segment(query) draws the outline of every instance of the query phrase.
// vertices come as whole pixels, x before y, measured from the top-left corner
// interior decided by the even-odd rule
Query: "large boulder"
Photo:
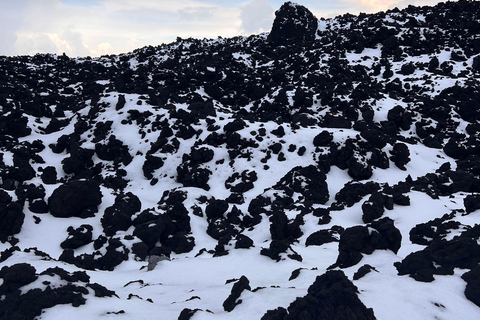
[[[73,181],[60,186],[53,192],[49,199],[48,204],[51,214],[56,217],[66,218],[71,217],[78,217],[82,218],[93,217],[98,210],[98,205],[101,204],[102,195],[98,182],[92,180],[82,181]]]
[[[270,42],[275,45],[283,45],[306,41],[314,40],[318,26],[318,20],[306,7],[293,3],[289,1],[283,4],[279,10],[275,12],[276,17],[273,24],[272,29],[267,39]]]

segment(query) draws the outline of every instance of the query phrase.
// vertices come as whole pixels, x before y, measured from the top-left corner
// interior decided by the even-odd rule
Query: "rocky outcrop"
[[[317,31],[318,23],[317,19],[306,7],[293,3],[289,1],[283,4],[275,14],[276,16],[270,33],[267,39],[270,42],[275,45],[286,45],[296,43],[301,43],[305,41],[310,41],[314,40]]]

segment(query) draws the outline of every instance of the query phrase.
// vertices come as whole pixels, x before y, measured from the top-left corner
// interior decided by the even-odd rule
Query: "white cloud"
[[[274,9],[267,0],[252,0],[240,8],[241,28],[243,34],[249,34],[256,33],[265,32],[270,30],[273,22],[274,16]]]
[[[207,7],[188,7],[178,10],[178,12],[181,20],[187,21],[208,20],[215,18],[215,14],[217,13],[217,8]]]

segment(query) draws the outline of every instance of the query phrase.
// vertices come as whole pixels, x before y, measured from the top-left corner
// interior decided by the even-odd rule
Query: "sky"
[[[284,0],[177,0],[173,1],[157,0],[0,0],[0,56],[33,55],[37,53],[47,53],[66,54],[71,57],[97,56],[129,52],[148,45],[154,46],[172,42],[178,37],[187,38],[205,38],[230,37],[241,35],[245,36],[270,31],[276,11],[283,4]],[[435,5],[439,0],[299,0],[294,2],[306,6],[318,18],[331,18],[341,14],[374,13],[396,7],[403,8],[409,5]]]

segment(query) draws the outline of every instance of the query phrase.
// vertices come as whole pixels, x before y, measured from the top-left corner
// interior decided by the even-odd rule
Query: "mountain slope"
[[[161,316],[166,319],[405,319],[479,319],[480,273],[479,219],[480,199],[479,141],[480,3],[473,1],[460,1],[429,7],[411,7],[369,15],[350,15],[318,20],[304,7],[287,1],[278,11],[270,34],[214,40],[178,39],[175,43],[139,49],[124,55],[74,59],[64,56],[0,57],[0,149],[0,221],[0,318],[11,319],[103,318],[150,319]]]

